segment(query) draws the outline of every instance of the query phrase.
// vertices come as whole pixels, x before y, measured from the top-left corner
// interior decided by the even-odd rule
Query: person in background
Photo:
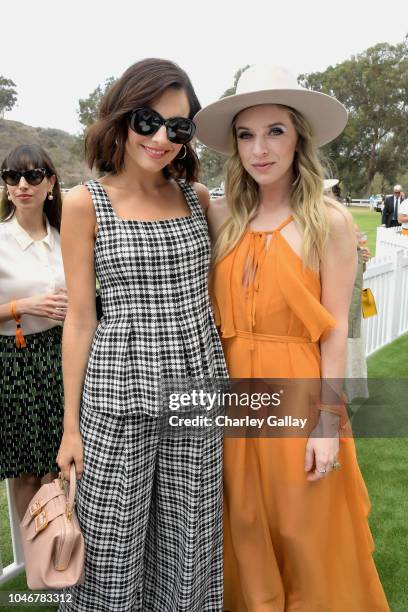
[[[333,178],[331,179],[324,179],[323,184],[324,194],[328,197],[332,198],[339,203],[342,204],[343,200],[341,196],[341,189],[339,185],[339,179]]]
[[[62,200],[56,170],[48,154],[38,145],[20,145],[10,152],[1,164],[1,177],[5,184],[0,205],[0,446],[0,479],[11,478],[18,515],[22,518],[30,500],[41,486],[41,480],[49,481],[58,469],[56,459],[62,433],[63,405],[63,394],[61,364],[61,334],[67,308],[67,299],[59,236]]]
[[[336,200],[337,198],[336,194],[334,190],[337,185],[338,187],[339,179],[335,178],[328,178],[323,180],[323,190],[325,195]]]
[[[403,199],[399,207],[399,211],[398,220],[400,224],[401,222],[402,228],[402,233],[404,236],[408,236],[408,199]]]
[[[388,228],[393,227],[400,226],[400,222],[398,221],[399,215],[399,207],[404,199],[401,194],[402,192],[402,186],[398,184],[394,186],[393,195],[385,197],[383,210],[382,213],[382,224]]]
[[[366,268],[366,264],[371,256],[370,252],[366,244],[367,240],[367,235],[361,232],[357,224],[354,225],[356,235],[358,262],[356,276],[353,288],[352,297],[348,318],[348,332],[346,365],[345,386],[345,391],[349,402],[358,397],[363,398],[369,397],[367,381],[367,364],[365,352],[365,345],[363,333],[362,319],[361,295],[363,287],[363,275]]]

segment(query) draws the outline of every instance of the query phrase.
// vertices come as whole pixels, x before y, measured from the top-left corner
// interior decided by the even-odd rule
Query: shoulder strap
[[[99,182],[91,178],[85,185],[89,191],[92,197],[93,204],[94,206],[98,224],[99,225],[108,219],[112,220],[115,216],[110,200],[105,190]]]
[[[178,183],[183,192],[189,207],[191,211],[192,215],[199,215],[205,217],[197,194],[192,185],[184,181],[179,180]]]
[[[292,215],[290,215],[285,219],[281,222],[281,224],[273,231],[279,232],[294,219]]]

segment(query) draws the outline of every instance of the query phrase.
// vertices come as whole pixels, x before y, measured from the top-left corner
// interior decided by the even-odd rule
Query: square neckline
[[[194,215],[194,211],[190,205],[190,204],[184,190],[185,189],[184,185],[180,182],[176,180],[175,181],[178,186],[189,209],[190,213],[189,215],[180,216],[154,220],[148,220],[126,219],[119,217],[114,208],[111,200],[105,188],[99,181],[95,179],[91,179],[102,191],[108,203],[113,216],[118,223],[133,223],[150,225],[163,224],[169,224],[169,222],[179,222],[188,219],[192,219]]]

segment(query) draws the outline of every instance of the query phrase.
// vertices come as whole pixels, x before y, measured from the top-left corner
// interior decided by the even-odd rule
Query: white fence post
[[[389,329],[388,337],[390,342],[398,338],[400,314],[402,291],[401,293],[402,281],[402,268],[403,256],[404,254],[402,249],[399,249],[392,254],[394,261],[394,273],[392,279],[389,298],[390,309],[390,317],[388,331]]]
[[[24,570],[24,560],[20,537],[19,526],[19,519],[15,504],[13,488],[11,485],[9,480],[6,480],[6,487],[8,503],[8,509],[10,520],[10,527],[11,531],[13,555],[14,559],[12,563],[5,567],[0,567],[0,584],[20,573]]]
[[[383,254],[383,241],[387,228],[381,226],[377,228],[376,239],[376,243],[375,256],[377,257]]]
[[[372,290],[376,301],[378,314],[363,321],[366,351],[366,356],[370,355],[408,331],[408,238],[394,233],[393,229],[379,228],[377,243],[381,245],[380,253],[368,262],[366,271],[364,275],[364,286]]]

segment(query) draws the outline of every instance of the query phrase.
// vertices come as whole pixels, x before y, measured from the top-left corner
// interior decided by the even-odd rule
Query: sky
[[[233,82],[234,75],[240,67],[258,62],[284,66],[295,74],[318,71],[341,62],[380,42],[395,44],[402,41],[408,32],[408,2],[393,0],[376,4],[367,0],[338,0],[334,2],[319,0],[204,0],[200,2],[191,0],[144,0],[73,0],[62,2],[58,0],[17,0],[3,4],[2,13],[0,75],[14,80],[18,94],[17,106],[4,117],[34,126],[58,128],[76,134],[82,129],[78,119],[78,100],[85,97],[110,76],[118,77],[131,64],[145,57],[161,57],[175,61],[189,74],[202,105],[215,101]]]

